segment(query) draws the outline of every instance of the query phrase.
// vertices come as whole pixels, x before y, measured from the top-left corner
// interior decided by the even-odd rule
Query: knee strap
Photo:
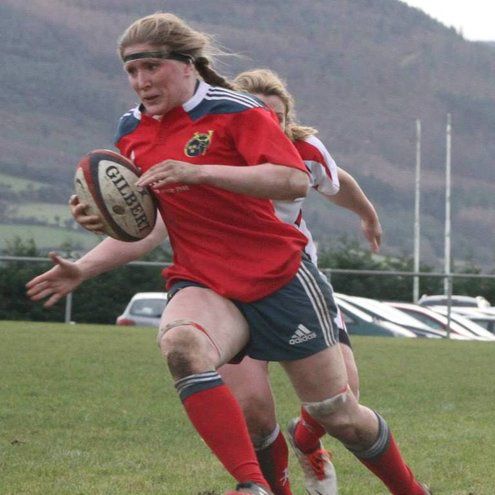
[[[302,404],[308,413],[317,421],[321,420],[330,414],[337,412],[345,407],[346,403],[352,395],[352,392],[348,384],[344,391],[334,396],[319,402],[306,402]]]
[[[210,336],[205,328],[199,324],[191,320],[183,319],[181,320],[175,320],[166,324],[165,326],[159,328],[156,341],[159,348],[162,339],[166,332],[173,328],[183,326],[187,326],[192,327],[202,332],[210,341],[221,357],[221,353],[219,348],[214,341]]]

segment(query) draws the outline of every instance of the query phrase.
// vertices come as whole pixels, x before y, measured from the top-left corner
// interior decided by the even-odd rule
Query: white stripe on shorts
[[[303,287],[311,302],[320,324],[325,341],[328,346],[331,346],[337,343],[335,336],[333,335],[332,328],[331,314],[324,295],[321,290],[313,274],[305,267],[304,263],[301,263],[300,269],[298,270],[297,277]]]

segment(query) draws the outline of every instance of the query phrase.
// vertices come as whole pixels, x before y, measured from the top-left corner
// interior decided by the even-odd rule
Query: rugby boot
[[[320,440],[319,447],[311,453],[304,453],[295,445],[294,434],[299,418],[294,418],[288,423],[287,431],[289,440],[295,454],[304,473],[304,486],[308,495],[337,495],[338,493],[336,473],[329,454],[323,447]]]
[[[228,491],[223,495],[273,495],[273,493],[267,488],[255,483],[249,482],[244,483],[239,483],[234,491]]]

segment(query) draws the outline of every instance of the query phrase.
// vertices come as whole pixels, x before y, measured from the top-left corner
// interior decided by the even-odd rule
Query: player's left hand
[[[383,233],[381,225],[378,219],[370,220],[365,219],[361,219],[361,227],[365,237],[368,241],[370,248],[373,253],[378,253],[380,249],[382,236]]]
[[[178,160],[173,160],[169,159],[155,165],[146,171],[138,180],[136,184],[141,187],[149,186],[155,189],[162,189],[171,184],[198,184],[202,182],[202,175],[201,171],[202,167]]]

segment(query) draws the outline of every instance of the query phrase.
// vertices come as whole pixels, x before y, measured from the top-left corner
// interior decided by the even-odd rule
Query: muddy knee
[[[173,377],[177,379],[209,369],[215,369],[218,353],[217,349],[202,327],[194,322],[186,320],[177,320],[166,324],[160,328],[157,337],[157,343]]]
[[[318,402],[306,402],[302,405],[310,415],[323,426],[330,435],[338,437],[343,434],[345,430],[352,428],[352,421],[351,410],[357,405],[356,400],[349,387],[346,390],[336,395]]]

